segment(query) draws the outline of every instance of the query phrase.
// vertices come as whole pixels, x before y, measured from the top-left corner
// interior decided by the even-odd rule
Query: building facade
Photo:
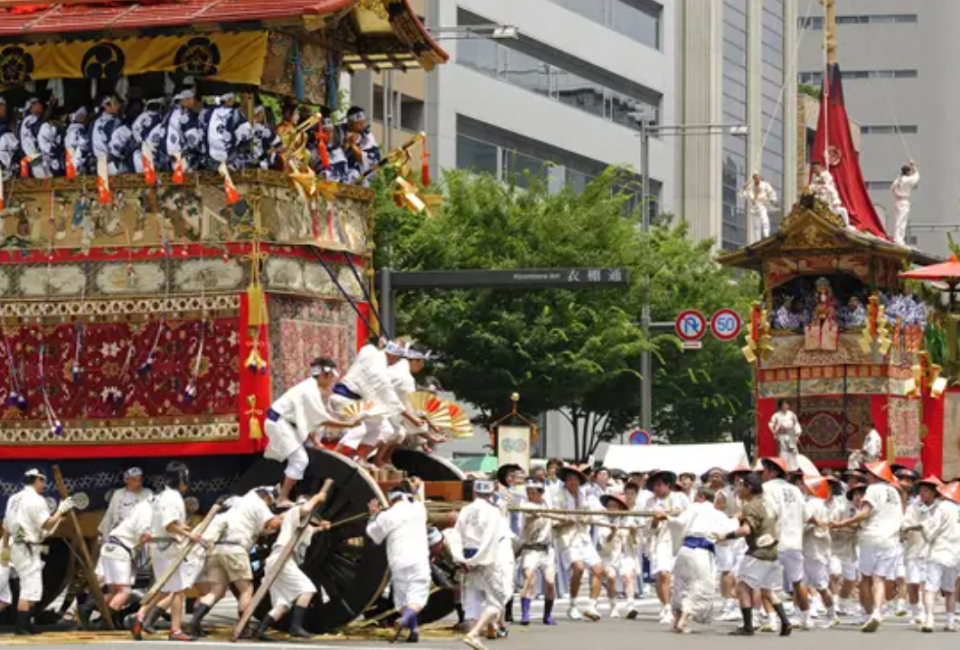
[[[904,164],[914,158],[921,172],[921,183],[914,192],[912,217],[908,240],[929,253],[947,254],[947,232],[956,232],[960,170],[954,143],[960,139],[960,123],[951,109],[960,99],[960,83],[956,82],[955,63],[960,55],[960,45],[953,33],[960,20],[960,3],[950,0],[929,0],[907,3],[897,0],[837,0],[838,55],[842,72],[846,104],[850,117],[860,123],[862,135],[860,164],[874,203],[885,222],[894,214],[890,186]],[[819,86],[822,81],[823,16],[819,6],[810,17],[798,16],[798,27],[803,36],[800,48],[799,82]]]
[[[712,131],[678,131],[675,210],[690,222],[693,234],[699,238],[713,238],[725,249],[734,249],[751,242],[751,228],[740,192],[754,171],[758,171],[775,187],[783,205],[790,206],[797,197],[793,177],[797,147],[796,86],[786,82],[795,78],[796,0],[720,0],[709,2],[678,0],[675,4],[677,26],[675,114],[679,125],[713,125]],[[783,211],[777,209],[772,214],[774,230]]]

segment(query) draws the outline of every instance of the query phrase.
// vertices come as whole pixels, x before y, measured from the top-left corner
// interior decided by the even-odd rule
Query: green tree
[[[676,346],[661,346],[659,358],[655,361],[654,400],[654,427],[659,438],[679,443],[716,441],[728,437],[748,441],[753,422],[752,385],[752,370],[741,354],[742,337],[730,342],[720,342],[708,333],[704,336],[702,349],[685,351]],[[701,311],[707,319],[720,308],[732,308],[745,318],[750,303],[761,298],[758,277],[754,273],[741,274],[718,266],[714,261],[712,241],[696,242],[689,238],[685,221],[675,227],[654,229],[645,242],[644,264],[651,274],[651,308],[654,321],[672,322],[683,309],[692,308]]]
[[[562,290],[513,291],[493,290],[422,292],[400,296],[398,330],[421,339],[445,358],[437,373],[445,386],[492,418],[506,410],[510,392],[520,392],[523,410],[533,415],[560,408],[574,427],[577,457],[587,457],[605,436],[620,432],[621,423],[636,419],[640,352],[654,345],[644,337],[632,308],[634,287],[578,291]],[[610,169],[578,195],[567,189],[552,196],[543,181],[531,175],[518,180],[527,186],[505,185],[488,176],[452,171],[445,176],[445,204],[433,217],[406,219],[384,202],[386,218],[377,213],[377,240],[382,262],[403,270],[485,268],[490,269],[570,267],[637,267],[640,251],[634,220],[624,217],[630,197],[615,190],[626,172]]]

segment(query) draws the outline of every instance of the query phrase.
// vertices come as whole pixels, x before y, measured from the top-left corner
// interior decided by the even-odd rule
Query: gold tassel
[[[248,310],[248,327],[259,327],[268,323],[269,321],[266,309],[265,300],[262,286],[258,280],[251,283],[247,288]]]
[[[248,404],[251,408],[247,413],[249,416],[249,435],[251,440],[258,440],[263,437],[263,433],[259,417],[263,410],[256,409],[257,399],[255,395],[248,395],[247,400]]]
[[[251,372],[255,373],[264,371],[267,365],[266,361],[261,356],[255,342],[254,341],[254,346],[247,358],[244,364],[244,367]]]

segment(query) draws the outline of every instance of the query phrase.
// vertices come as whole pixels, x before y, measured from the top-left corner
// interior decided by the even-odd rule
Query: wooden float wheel
[[[304,625],[312,633],[321,634],[333,631],[361,616],[377,599],[386,587],[389,577],[385,547],[373,544],[365,534],[368,518],[362,517],[354,521],[315,535],[301,568],[317,587],[319,592],[313,600]],[[333,479],[334,485],[327,503],[320,510],[320,516],[333,524],[367,512],[369,501],[376,499],[386,508],[386,499],[375,481],[353,461],[327,450],[309,450],[310,462],[303,480],[298,483],[296,492],[300,494],[315,494],[327,478]],[[283,480],[283,464],[261,458],[234,485],[231,491],[236,494],[243,494],[259,486],[276,484]],[[270,608],[261,606],[257,613],[261,617]]]

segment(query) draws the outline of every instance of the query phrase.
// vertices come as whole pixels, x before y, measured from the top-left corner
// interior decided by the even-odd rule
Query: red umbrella
[[[946,283],[949,294],[949,309],[952,311],[954,303],[954,293],[960,281],[960,263],[955,255],[951,255],[949,261],[920,268],[898,274],[900,278],[930,281],[941,281]]]
[[[960,283],[960,263],[954,254],[947,262],[932,265],[904,272],[899,274],[900,278],[932,281],[943,281],[955,285]]]

